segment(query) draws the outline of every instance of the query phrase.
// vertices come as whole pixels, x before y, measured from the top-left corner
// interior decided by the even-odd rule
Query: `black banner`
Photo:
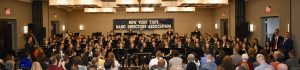
[[[118,30],[131,29],[135,30],[140,29],[150,30],[153,29],[169,29],[169,28],[173,29],[173,25],[174,21],[173,19],[114,19],[113,22],[113,26],[114,30]]]

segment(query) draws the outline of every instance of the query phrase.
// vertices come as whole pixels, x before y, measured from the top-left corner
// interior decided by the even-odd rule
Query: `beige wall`
[[[202,30],[201,28],[202,33],[214,33],[213,29],[214,25],[214,21],[213,23],[214,17],[214,10],[212,9],[198,9],[197,7],[197,11],[193,13],[165,13],[163,8],[157,8],[154,13],[126,13],[124,10],[124,9],[117,10],[117,13],[113,14],[96,14],[84,13],[83,10],[78,10],[68,13],[68,22],[67,26],[70,31],[73,32],[79,32],[79,26],[80,24],[84,25],[84,29],[83,33],[86,34],[90,34],[93,32],[103,32],[105,33],[112,30],[113,24],[113,19],[132,19],[151,18],[174,18],[174,22],[175,32],[177,32],[182,35],[182,34],[187,33],[189,34],[190,32],[195,30],[197,28],[195,27],[197,23],[201,23],[202,25]],[[166,31],[167,30],[156,30],[153,32],[158,33],[162,33]]]
[[[271,16],[279,16],[280,20],[280,27],[279,27],[281,34],[288,31],[287,26],[289,22],[290,24],[290,17],[289,12],[290,14],[290,8],[289,3],[290,0],[257,0],[248,0],[246,3],[246,21],[248,21],[250,23],[254,24],[254,32],[251,34],[250,39],[253,40],[253,38],[259,38],[257,39],[261,40],[266,38],[261,38],[262,28],[261,26],[261,22],[260,18],[262,17]],[[266,13],[265,11],[265,7],[268,5],[272,6],[271,7],[271,11],[270,13]],[[261,44],[263,43],[262,41]]]
[[[300,30],[299,26],[300,26],[299,22],[300,23],[299,17],[300,19],[300,13],[299,15],[300,9],[299,10],[300,5],[299,2],[300,4],[300,0],[292,0],[292,10],[291,8],[292,12],[291,10],[292,14],[291,13],[292,17],[291,15],[292,19],[291,17],[292,20],[291,29],[293,41],[294,41],[294,47],[296,48],[297,52],[296,53],[299,58],[300,54],[300,50],[299,52],[300,49],[299,47],[300,45],[300,32],[297,30]]]
[[[23,26],[29,25],[27,24],[32,23],[32,7],[31,3],[18,1],[16,0],[0,0],[0,11],[1,9],[0,15],[0,19],[16,19],[17,21],[16,25],[17,27],[16,31],[17,37],[16,36],[17,40],[16,47],[19,48],[24,48],[25,41],[24,37],[23,28]],[[51,21],[52,20],[56,20],[60,21],[61,24],[65,24],[67,20],[66,18],[67,14],[68,13],[64,10],[50,7],[48,11],[48,6],[47,2],[45,2],[43,8],[44,6],[43,13],[44,17],[43,18],[44,27],[48,28],[47,29],[47,36],[51,35],[48,33],[50,32],[49,30],[50,26],[48,25]],[[12,13],[11,15],[5,15],[4,12],[4,8],[10,8]],[[48,19],[48,14],[50,15],[54,15],[52,14],[55,13],[58,15],[58,18],[54,18],[53,16],[49,18]]]
[[[16,33],[17,35],[17,41],[16,46],[19,47],[23,47],[25,43],[24,35],[23,30],[23,26],[28,25],[26,24],[31,23],[32,19],[31,10],[32,12],[31,8],[32,8],[30,3],[22,2],[15,0],[0,0],[0,19],[16,19],[17,21],[16,25],[17,27]],[[10,14],[12,15],[5,15],[4,12],[4,8],[10,8],[12,13]]]
[[[229,34],[228,32],[229,36],[230,36],[234,37],[235,35],[235,0],[230,0],[229,5],[224,6],[220,7],[214,9],[214,22],[220,25],[220,20],[223,19],[228,19],[228,30]],[[219,33],[217,34],[221,35],[221,30],[220,28],[218,29],[214,29],[215,33]],[[225,16],[222,16],[222,13],[225,12]]]

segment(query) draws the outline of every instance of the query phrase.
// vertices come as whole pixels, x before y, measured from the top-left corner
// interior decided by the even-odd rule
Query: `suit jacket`
[[[271,41],[272,50],[275,50],[280,49],[281,43],[284,39],[282,36],[278,36],[278,40],[279,41],[275,42],[275,35],[273,34]],[[273,44],[277,44],[277,49],[275,49],[275,45]]]
[[[281,47],[280,47],[283,51],[286,55],[288,52],[289,51],[293,49],[293,39],[292,41],[289,37],[288,39],[282,41]]]

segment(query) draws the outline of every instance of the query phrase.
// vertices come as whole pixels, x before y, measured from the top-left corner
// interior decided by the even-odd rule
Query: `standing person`
[[[274,51],[278,51],[276,50],[280,49],[280,45],[281,47],[280,43],[283,41],[283,37],[279,35],[279,29],[276,29],[271,39],[272,50]]]
[[[27,41],[25,45],[25,52],[30,53],[33,51],[34,47],[33,37],[29,36],[27,39]]]
[[[289,38],[289,32],[285,32],[284,35],[284,41],[283,39],[281,48],[285,57],[286,60],[288,57],[288,52],[292,50],[293,48],[293,40]]]

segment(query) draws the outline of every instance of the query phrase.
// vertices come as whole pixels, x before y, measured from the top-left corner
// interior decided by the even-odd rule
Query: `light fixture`
[[[126,8],[126,12],[130,13],[134,13],[139,12],[139,7],[129,7],[131,8]]]
[[[28,26],[24,26],[23,28],[24,32],[23,30],[24,34],[26,34],[28,33]]]
[[[173,12],[194,12],[195,11],[195,7],[166,7],[165,12],[170,12],[168,13]]]
[[[147,13],[154,12],[155,8],[153,7],[142,7],[141,10],[141,12],[146,12]]]
[[[288,24],[288,32],[290,32],[290,24]]]
[[[84,12],[89,13],[116,13],[116,9],[111,7],[104,7],[102,8],[84,8]]]
[[[100,8],[100,12],[107,13],[116,13],[116,9],[111,7],[103,7],[105,8]]]
[[[62,31],[65,31],[65,25],[62,25]]]
[[[185,12],[194,12],[195,11],[195,7],[182,7],[181,6],[180,11]]]
[[[124,5],[125,7],[132,6],[137,6],[139,4],[138,0],[116,0],[117,6],[123,7]]]
[[[73,3],[74,1],[74,5],[78,5],[89,6],[97,6],[98,2],[102,1],[100,0],[74,0]]]
[[[83,31],[84,27],[81,23],[79,26],[79,30],[82,31]]]
[[[250,29],[249,30],[250,32],[254,32],[254,24],[252,23],[250,23],[249,27]]]
[[[216,22],[215,26],[215,29],[218,29],[218,24]]]
[[[162,0],[140,0],[140,4],[143,6],[151,6],[149,7],[160,6],[162,4]]]
[[[166,7],[165,10],[165,12],[176,12],[180,11],[179,7]]]
[[[204,4],[228,4],[228,0],[204,0]]]
[[[201,24],[197,24],[197,29],[201,29],[202,25]]]
[[[74,4],[74,0],[49,0],[49,5],[53,5],[62,6],[73,5]]]
[[[190,4],[195,4],[193,5],[197,4],[201,4],[205,2],[205,0],[178,0],[181,5],[183,4],[187,5]]]

